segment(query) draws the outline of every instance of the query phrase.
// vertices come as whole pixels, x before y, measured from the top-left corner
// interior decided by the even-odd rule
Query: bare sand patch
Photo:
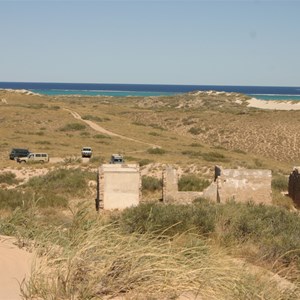
[[[255,99],[257,98],[253,98],[247,101],[249,102],[248,107],[253,107],[262,109],[279,110],[300,110],[300,101],[282,101],[270,100],[270,101]]]
[[[0,236],[0,300],[15,300],[22,299],[20,291],[20,285],[25,279],[25,281],[29,279],[31,271],[31,265],[33,261],[33,254],[26,251],[17,247],[16,239],[12,237],[4,236]]]

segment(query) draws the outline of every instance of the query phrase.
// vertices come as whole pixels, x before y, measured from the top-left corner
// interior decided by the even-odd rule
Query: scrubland
[[[28,95],[0,91],[0,98],[5,98],[7,103],[0,103],[0,187],[0,234],[17,236],[19,246],[36,252],[37,260],[29,282],[21,284],[22,298],[30,299],[299,299],[300,241],[299,234],[300,226],[299,215],[291,200],[283,195],[287,188],[287,177],[292,167],[299,164],[297,121],[300,117],[300,111],[266,111],[247,107],[247,96],[235,94],[204,94],[194,93],[172,97],[124,98],[96,97],[52,97]],[[225,204],[212,203],[200,198],[191,205],[166,205],[161,202],[161,170],[167,164],[173,164],[180,170],[181,178],[179,184],[181,190],[202,190],[213,180],[213,167],[217,164],[227,168],[266,168],[272,170],[273,206],[236,203],[230,200]],[[143,201],[138,207],[113,212],[95,211],[95,185],[97,166],[108,161],[112,153],[122,153],[127,161],[140,163],[143,176]],[[33,152],[47,152],[50,156],[50,163],[20,165],[7,159],[12,147],[28,148]],[[83,146],[93,147],[93,158],[88,162],[81,162],[80,151]],[[90,127],[84,120],[91,121],[107,131],[101,133]],[[82,119],[75,119],[70,111],[78,113]],[[114,137],[110,132],[120,135]]]

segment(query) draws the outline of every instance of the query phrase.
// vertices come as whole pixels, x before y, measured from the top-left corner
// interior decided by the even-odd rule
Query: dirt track
[[[89,126],[94,130],[100,133],[106,134],[110,136],[117,137],[123,139],[129,140],[134,142],[143,144],[156,148],[161,148],[160,146],[135,139],[121,135],[117,134],[107,130],[93,122],[89,120],[84,120],[78,113],[66,108],[63,109],[71,113],[72,116],[76,119],[81,121],[85,123]]]

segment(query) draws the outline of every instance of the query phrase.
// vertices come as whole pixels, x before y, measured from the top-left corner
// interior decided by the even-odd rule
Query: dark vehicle
[[[27,157],[30,153],[31,152],[27,149],[13,148],[10,153],[9,155],[9,159],[14,160],[20,157]]]
[[[112,154],[110,162],[110,164],[120,164],[124,163],[124,159],[122,155],[118,154]]]

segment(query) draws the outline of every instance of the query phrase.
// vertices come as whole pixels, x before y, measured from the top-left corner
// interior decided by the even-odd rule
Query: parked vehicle
[[[110,162],[110,164],[120,164],[124,163],[124,159],[122,155],[118,154],[112,154]]]
[[[88,158],[92,157],[92,148],[90,147],[83,147],[81,151],[82,157],[85,158],[83,157],[88,157]]]
[[[9,159],[14,160],[20,157],[27,157],[30,153],[31,152],[27,149],[15,148],[13,148],[10,153],[9,155]]]
[[[49,162],[49,155],[46,153],[31,153],[26,157],[19,157],[17,160],[17,162],[21,163],[34,162],[38,162],[42,163]]]

